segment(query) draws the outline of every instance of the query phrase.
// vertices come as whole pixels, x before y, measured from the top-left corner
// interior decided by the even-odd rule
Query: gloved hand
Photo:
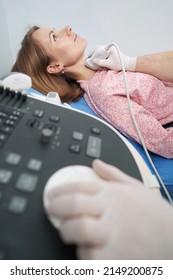
[[[117,49],[115,45],[113,45],[108,49],[109,55],[107,59],[105,59],[95,58],[93,61],[95,64],[101,68],[107,68],[113,70],[120,71],[122,70],[122,66],[121,63]],[[136,61],[137,57],[129,57],[124,54],[119,50],[121,57],[123,63],[126,71],[135,71]]]
[[[162,197],[146,187],[139,181],[125,174],[118,169],[99,160],[94,160],[93,165],[94,172],[102,178],[92,184],[87,182],[67,184],[51,189],[47,195],[48,202],[45,211],[50,215],[62,220],[61,226],[59,230],[63,240],[67,243],[74,243],[78,245],[78,256],[82,259],[173,259],[173,226],[172,222],[173,218],[173,209]]]

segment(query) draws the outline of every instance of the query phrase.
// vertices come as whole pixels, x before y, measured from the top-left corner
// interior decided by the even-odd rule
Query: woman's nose
[[[70,36],[72,32],[72,30],[71,26],[67,25],[69,26],[65,26],[67,27],[65,28],[68,36]]]

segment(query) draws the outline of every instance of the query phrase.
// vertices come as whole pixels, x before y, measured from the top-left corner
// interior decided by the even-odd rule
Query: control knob
[[[45,128],[43,128],[41,132],[41,142],[44,143],[49,143],[51,139],[53,134],[53,130],[51,128],[47,127]]]

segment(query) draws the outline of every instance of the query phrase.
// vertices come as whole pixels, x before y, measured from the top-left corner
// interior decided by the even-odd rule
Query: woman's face
[[[62,65],[60,66],[67,67],[73,66],[76,64],[82,59],[84,58],[84,53],[87,43],[87,41],[79,36],[73,32],[70,26],[68,26],[60,30],[45,28],[40,28],[37,30],[32,34],[32,38],[39,43],[46,52],[48,56],[49,56],[51,60],[51,64]]]

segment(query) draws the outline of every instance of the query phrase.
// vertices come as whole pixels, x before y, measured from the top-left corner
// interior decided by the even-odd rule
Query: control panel
[[[108,125],[96,118],[76,110],[57,105],[49,104],[23,95],[19,92],[16,92],[0,87],[0,225],[0,259],[76,259],[75,246],[68,246],[63,243],[58,233],[49,222],[44,212],[42,198],[44,187],[48,179],[54,172],[63,167],[70,165],[82,165],[91,166],[93,159],[99,158],[118,167],[129,174],[141,180],[141,175],[135,160],[129,149],[116,132]]]

